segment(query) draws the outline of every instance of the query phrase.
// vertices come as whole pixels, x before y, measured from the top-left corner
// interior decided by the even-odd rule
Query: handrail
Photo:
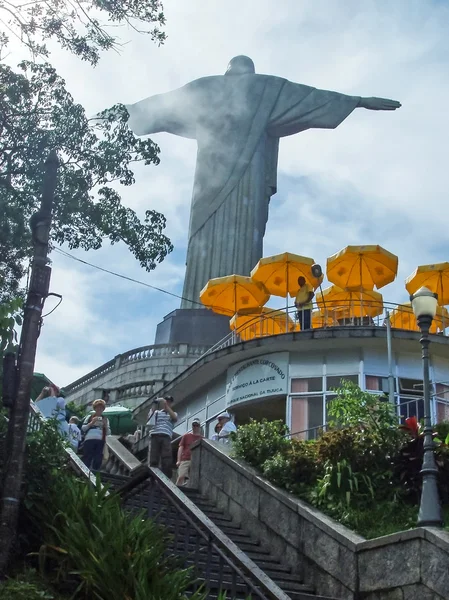
[[[115,491],[119,494],[123,493],[123,499],[130,499],[133,491],[141,489],[142,484],[147,478],[147,486],[150,492],[148,511],[150,517],[158,514],[159,506],[153,511],[154,492],[156,488],[177,512],[177,528],[180,521],[187,527],[192,527],[198,536],[207,543],[206,574],[205,581],[207,587],[213,551],[219,558],[232,571],[232,593],[234,593],[238,577],[246,587],[245,592],[250,593],[252,600],[289,600],[288,596],[233,542],[187,497],[158,469],[146,467],[147,471],[146,479],[143,469],[136,475],[136,479]],[[218,584],[223,583],[223,567],[220,571],[222,581]]]

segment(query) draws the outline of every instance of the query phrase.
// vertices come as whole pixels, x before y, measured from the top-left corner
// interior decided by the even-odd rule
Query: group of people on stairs
[[[172,439],[174,427],[178,419],[178,415],[173,409],[174,398],[170,396],[155,399],[148,415],[147,427],[150,431],[150,443],[148,459],[149,466],[160,468],[165,475],[171,479],[173,472]],[[195,442],[203,437],[201,422],[197,417],[191,421],[192,430],[183,435],[179,443],[176,465],[178,469],[177,486],[183,486],[189,478],[191,460],[191,447]],[[215,433],[212,439],[222,443],[229,443],[231,433],[236,431],[236,427],[227,411],[218,415],[218,421],[215,427]]]
[[[67,439],[75,452],[82,450],[82,460],[87,467],[94,471],[99,471],[107,451],[106,437],[112,433],[109,422],[103,413],[107,405],[103,399],[96,399],[92,405],[95,414],[88,414],[79,427],[79,419],[73,415],[67,423],[65,398],[60,389],[52,384],[44,388],[36,400],[36,404],[46,417],[56,419],[59,431],[63,437]],[[154,401],[149,413],[146,425],[150,432],[150,441],[148,457],[148,465],[160,468],[167,477],[171,478],[173,473],[173,463],[172,442],[174,426],[178,419],[178,415],[173,409],[174,398],[170,396],[165,396]],[[191,459],[191,446],[203,436],[200,419],[194,418],[191,423],[192,430],[183,435],[180,440],[177,455],[176,466],[178,470],[177,485],[183,486],[189,478]],[[226,411],[218,415],[212,440],[224,444],[229,444],[231,433],[237,431],[229,413]]]
[[[86,416],[80,428],[78,424],[79,420],[76,416],[72,416],[67,423],[65,399],[60,389],[52,384],[43,388],[36,400],[36,404],[45,417],[55,419],[61,435],[68,440],[73,450],[77,452],[82,448],[83,452],[82,457],[83,462],[89,469],[96,471],[100,469],[107,448],[106,443],[106,437],[111,434],[109,422],[103,415],[106,405],[104,400],[100,399],[95,400],[92,405],[95,414]]]

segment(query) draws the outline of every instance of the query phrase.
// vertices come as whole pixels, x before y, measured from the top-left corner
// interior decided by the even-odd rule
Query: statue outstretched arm
[[[184,87],[167,93],[153,96],[140,101],[131,105],[125,105],[129,114],[129,119],[128,124],[131,130],[137,135],[145,135],[162,132],[165,132],[189,138],[196,138],[196,111],[192,96],[189,92],[189,85]]]
[[[368,97],[364,98],[362,97],[359,102],[358,107],[363,108],[370,110],[385,110],[390,111],[395,110],[401,107],[401,103],[397,101],[383,98],[373,97]]]

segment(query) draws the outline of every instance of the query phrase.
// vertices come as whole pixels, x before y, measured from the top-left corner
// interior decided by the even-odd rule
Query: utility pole
[[[16,536],[21,495],[27,429],[30,406],[30,393],[35,361],[36,350],[41,324],[42,309],[49,290],[51,268],[47,265],[49,246],[49,240],[54,196],[57,180],[58,159],[56,151],[52,150],[46,160],[41,205],[39,211],[31,216],[30,225],[34,249],[29,286],[24,312],[24,316],[19,346],[17,365],[18,378],[17,391],[10,413],[7,441],[7,453],[3,476],[2,497],[0,501],[0,576],[5,574]]]

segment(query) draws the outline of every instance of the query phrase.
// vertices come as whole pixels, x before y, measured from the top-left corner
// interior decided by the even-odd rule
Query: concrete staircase
[[[219,591],[225,592],[228,600],[247,600],[248,596],[247,588],[231,569],[216,554],[211,558],[209,551],[201,537],[185,523],[174,517],[167,500],[162,494],[150,501],[158,507],[149,506],[148,481],[143,481],[124,502],[124,507],[131,512],[137,512],[143,509],[153,514],[158,522],[165,526],[171,537],[168,550],[171,555],[179,555],[183,567],[191,567],[195,569],[199,585],[207,579],[209,591],[207,598],[213,600],[219,598]],[[314,595],[314,590],[309,586],[304,584],[298,576],[292,573],[290,568],[284,565],[265,547],[261,545],[254,532],[248,532],[238,524],[234,523],[231,517],[194,489],[183,487],[178,493],[178,497],[192,501],[198,510],[211,521],[220,531],[221,540],[233,542],[246,557],[262,570],[265,575],[278,586],[280,594],[275,597],[284,600],[325,600],[325,597]],[[103,474],[102,480],[113,488],[120,487],[128,481],[126,477]],[[180,554],[179,539],[183,539],[182,556]]]

